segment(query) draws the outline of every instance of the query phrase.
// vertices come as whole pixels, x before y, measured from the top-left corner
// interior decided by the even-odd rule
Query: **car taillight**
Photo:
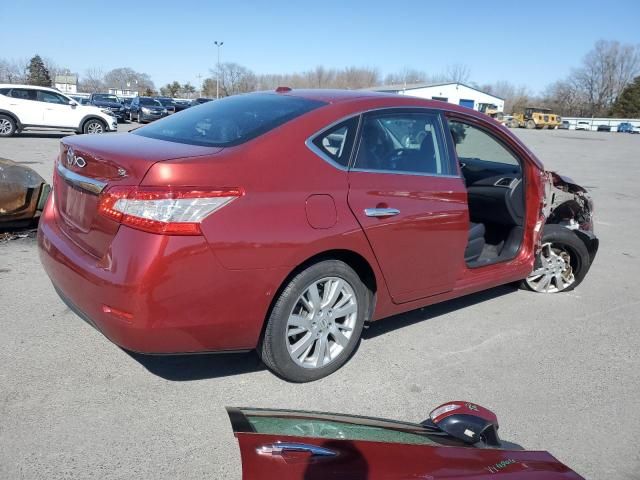
[[[99,213],[120,223],[137,229],[159,234],[184,235],[201,235],[200,223],[209,215],[243,194],[240,189],[201,190],[192,188],[122,187],[113,187],[104,192],[100,196],[98,208]]]

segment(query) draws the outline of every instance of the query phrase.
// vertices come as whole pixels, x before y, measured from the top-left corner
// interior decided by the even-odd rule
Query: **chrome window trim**
[[[58,174],[67,182],[73,186],[91,193],[97,195],[103,191],[107,184],[108,183],[104,182],[78,174],[68,169],[58,162],[57,169]]]
[[[339,170],[347,172],[352,171],[356,172],[375,173],[421,176],[444,178],[462,178],[462,173],[456,175],[405,171],[397,171],[361,169],[353,167],[346,167],[340,164],[327,155],[312,142],[316,137],[329,130],[341,123],[356,117],[361,117],[365,114],[373,112],[402,109],[407,110],[423,110],[428,113],[438,116],[442,136],[447,146],[445,127],[442,116],[443,117],[446,111],[433,108],[434,107],[412,106],[397,106],[373,108],[349,114],[337,120],[308,137],[305,144],[312,152],[331,165]],[[359,118],[356,133],[358,136],[360,128],[361,118]],[[357,153],[358,145],[354,145],[351,154]]]

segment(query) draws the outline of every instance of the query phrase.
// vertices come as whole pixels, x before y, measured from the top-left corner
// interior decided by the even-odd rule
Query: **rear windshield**
[[[289,96],[260,93],[233,96],[199,105],[175,114],[138,129],[132,133],[151,138],[195,145],[227,147],[240,144],[265,133],[299,116],[325,104],[324,102]]]

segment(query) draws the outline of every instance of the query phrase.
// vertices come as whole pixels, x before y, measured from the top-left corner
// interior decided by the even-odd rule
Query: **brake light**
[[[159,234],[184,235],[201,235],[200,224],[207,216],[226,205],[244,193],[239,189],[201,190],[192,188],[122,187],[114,187],[101,194],[98,207],[99,213],[122,224],[141,230]]]

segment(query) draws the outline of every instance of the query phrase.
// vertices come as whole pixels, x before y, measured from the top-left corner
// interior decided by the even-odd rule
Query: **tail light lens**
[[[101,194],[98,207],[99,213],[120,223],[137,229],[159,234],[184,235],[201,235],[200,224],[207,216],[226,205],[244,193],[239,189],[203,190],[176,188],[130,187],[114,187]]]

